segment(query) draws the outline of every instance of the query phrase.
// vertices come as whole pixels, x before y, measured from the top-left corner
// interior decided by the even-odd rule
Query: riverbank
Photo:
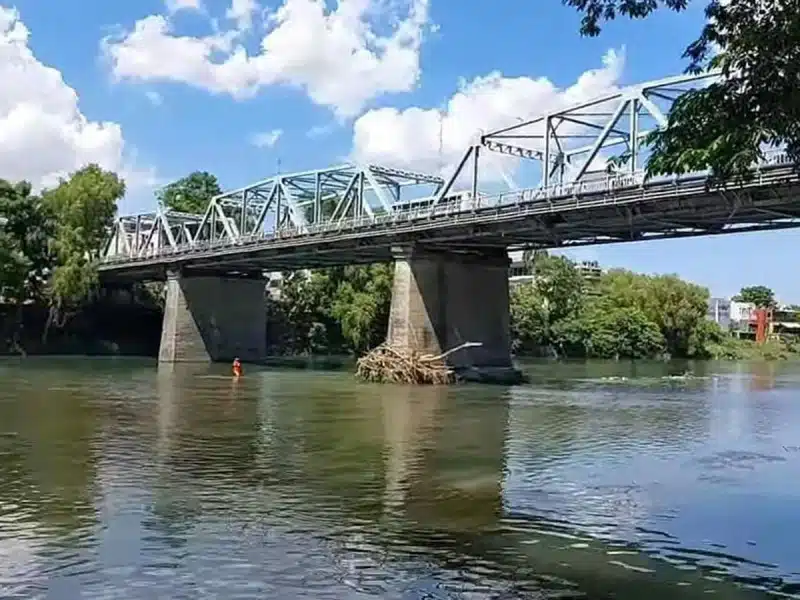
[[[159,308],[132,304],[116,304],[112,302],[98,302],[87,307],[68,318],[61,327],[50,326],[45,336],[49,314],[49,307],[31,304],[20,307],[0,304],[0,355],[64,355],[157,357],[160,342],[163,313]]]
[[[19,313],[17,307],[0,304],[0,355],[64,355],[157,357],[160,341],[163,312],[158,306],[129,301],[123,302],[116,298],[106,298],[87,307],[70,317],[62,327],[51,327],[45,337],[44,332],[49,312],[48,307],[37,305],[25,305]],[[328,370],[345,370],[354,368],[357,354],[345,348],[327,348],[321,343],[316,350],[298,352],[294,343],[287,339],[285,319],[275,318],[273,302],[266,305],[268,315],[267,344],[269,355],[263,363],[269,366],[303,369]],[[721,331],[704,341],[704,355],[685,358],[700,358],[730,361],[783,361],[800,359],[800,343],[789,340],[771,340],[763,344],[756,344],[753,340],[737,339]],[[549,358],[560,360],[586,359],[582,352],[573,353],[560,351],[551,346],[527,347],[515,340],[514,358],[518,360]],[[668,358],[663,356],[610,356],[601,358],[624,360],[661,359]]]
[[[713,360],[746,361],[760,360],[767,361],[793,360],[800,359],[800,342],[789,339],[781,339],[769,340],[762,344],[758,344],[752,340],[740,339],[730,336],[726,337],[708,345],[709,358]]]

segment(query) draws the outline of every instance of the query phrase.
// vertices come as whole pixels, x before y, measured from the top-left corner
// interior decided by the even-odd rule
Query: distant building
[[[725,298],[711,298],[709,301],[707,316],[708,319],[716,323],[724,329],[729,329],[731,325],[731,301]]]
[[[729,316],[730,328],[739,331],[749,331],[750,327],[750,323],[754,321],[756,306],[752,303],[733,301],[729,302]]]
[[[779,306],[773,309],[770,314],[769,331],[770,335],[782,335],[795,336],[800,335],[800,312],[794,306]]]
[[[535,279],[535,274],[531,272],[530,267],[523,261],[521,256],[516,257],[512,256],[512,262],[509,268],[509,281],[512,286],[527,283],[532,283]],[[603,270],[597,261],[584,261],[575,265],[576,270],[588,281],[595,281],[603,275]]]
[[[515,261],[512,257],[512,262],[509,268],[509,282],[511,286],[534,282],[534,277],[529,266],[520,257]]]
[[[597,261],[584,261],[575,266],[577,269],[586,280],[594,281],[600,278],[603,274],[603,270]]]
[[[785,306],[780,306],[766,309],[767,337],[778,336],[795,336],[800,334],[800,312],[793,307]],[[737,337],[754,337],[757,327],[757,307],[752,303],[748,303],[732,301],[730,305],[730,329]]]

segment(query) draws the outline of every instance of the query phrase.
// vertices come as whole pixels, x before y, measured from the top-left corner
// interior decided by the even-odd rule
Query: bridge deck
[[[607,183],[598,192],[584,186],[564,190],[564,194],[542,199],[540,190],[526,190],[481,199],[478,207],[464,210],[463,206],[446,205],[351,219],[345,222],[313,225],[302,231],[292,229],[257,235],[161,250],[157,255],[138,258],[110,258],[99,268],[105,279],[143,280],[164,278],[167,267],[180,266],[188,270],[240,271],[261,269],[269,271],[364,263],[391,260],[391,247],[411,242],[467,250],[484,246],[551,248],[794,227],[800,226],[800,180],[793,165],[779,163],[759,168],[750,182],[732,187],[710,187],[706,175],[641,183],[636,174]]]

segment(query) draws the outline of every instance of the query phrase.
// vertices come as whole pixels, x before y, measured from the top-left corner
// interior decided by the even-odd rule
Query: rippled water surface
[[[165,368],[138,361],[33,359],[0,362],[0,598],[116,598],[130,600],[157,598],[401,598],[592,598],[648,599],[800,597],[800,366],[694,364],[695,379],[664,378],[685,368],[667,365],[531,365],[532,384],[514,388],[468,386],[445,389],[358,385],[349,374],[249,368],[241,382],[232,382],[225,368]]]

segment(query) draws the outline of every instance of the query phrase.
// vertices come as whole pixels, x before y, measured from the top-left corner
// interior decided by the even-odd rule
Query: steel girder
[[[646,163],[648,152],[645,141],[650,132],[667,125],[667,116],[675,100],[685,92],[706,86],[719,76],[715,71],[696,75],[682,75],[628,87],[616,92],[483,134],[477,143],[469,147],[434,201],[433,206],[450,197],[456,182],[468,178],[470,182],[470,194],[475,204],[479,204],[479,188],[480,158],[483,152],[490,151],[534,163],[540,189],[546,191],[555,188],[556,194],[566,186],[614,176],[638,174]]]

